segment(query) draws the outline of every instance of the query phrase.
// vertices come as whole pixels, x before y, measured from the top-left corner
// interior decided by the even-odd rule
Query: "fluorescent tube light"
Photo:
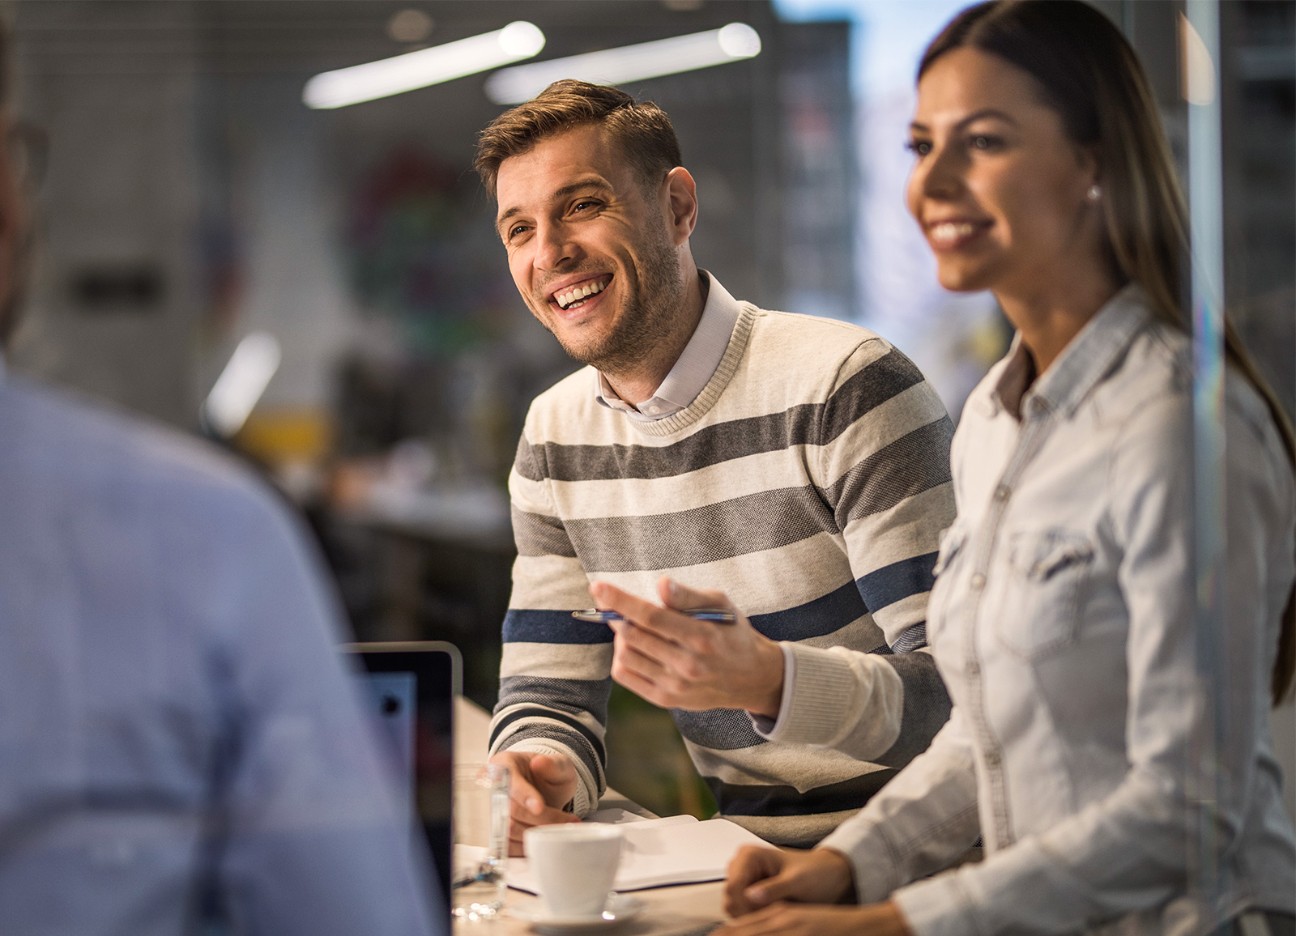
[[[381,60],[319,74],[309,79],[303,90],[303,103],[314,109],[332,109],[403,93],[530,58],[539,53],[546,42],[541,30],[530,22],[517,21],[495,31]]]
[[[495,104],[514,104],[529,100],[554,81],[565,78],[574,78],[597,84],[614,85],[698,69],[754,57],[761,52],[761,38],[751,26],[741,23],[731,23],[719,29],[536,63],[501,69],[488,77],[485,83],[486,93]]]
[[[277,339],[265,332],[251,332],[240,341],[207,397],[202,407],[203,420],[220,438],[231,438],[242,428],[279,366],[281,359],[281,348]]]

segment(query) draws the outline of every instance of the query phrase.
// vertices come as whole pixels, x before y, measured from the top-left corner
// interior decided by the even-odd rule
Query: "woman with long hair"
[[[954,703],[952,718],[933,743],[860,812],[809,853],[747,848],[734,859],[726,886],[728,933],[1139,933],[1292,933],[1296,899],[1296,838],[1281,802],[1281,777],[1269,736],[1267,709],[1290,691],[1293,671],[1293,583],[1296,571],[1296,492],[1291,425],[1229,328],[1224,401],[1226,540],[1218,678],[1201,684],[1195,623],[1192,341],[1181,285],[1189,259],[1184,203],[1147,81],[1129,44],[1102,14],[1079,0],[996,0],[963,10],[932,42],[921,59],[910,144],[915,160],[906,199],[935,256],[939,279],[950,290],[991,290],[1016,331],[1012,347],[969,397],[951,455],[959,517],[942,542],[928,616],[929,642]],[[957,863],[980,836],[985,860]],[[806,907],[847,901],[863,906]]]

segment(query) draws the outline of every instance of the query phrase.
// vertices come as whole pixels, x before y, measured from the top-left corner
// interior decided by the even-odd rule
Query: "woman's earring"
[[[1100,200],[1102,193],[1101,185],[1094,183],[1087,189],[1086,196],[1087,200],[1092,203],[1096,203]]]

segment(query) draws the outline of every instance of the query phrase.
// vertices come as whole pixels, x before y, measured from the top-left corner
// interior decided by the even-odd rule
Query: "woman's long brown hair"
[[[1140,283],[1157,317],[1184,332],[1193,330],[1181,294],[1190,255],[1186,207],[1171,154],[1147,79],[1131,46],[1111,21],[1083,0],[990,0],[964,10],[930,43],[919,64],[918,78],[943,54],[960,47],[971,47],[1001,58],[1031,75],[1038,83],[1046,103],[1060,115],[1070,140],[1097,152],[1102,176],[1107,259],[1118,281]],[[1296,442],[1291,421],[1226,316],[1224,326],[1225,358],[1264,398],[1295,471]],[[1283,611],[1278,650],[1271,676],[1272,701],[1276,706],[1291,692],[1296,671],[1296,583]]]

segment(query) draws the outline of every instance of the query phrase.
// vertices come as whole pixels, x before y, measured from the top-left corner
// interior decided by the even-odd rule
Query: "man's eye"
[[[528,226],[519,224],[513,226],[508,229],[506,237],[510,242],[526,232]]]
[[[572,204],[572,213],[578,213],[593,209],[597,207],[597,203],[592,200],[582,200]]]

